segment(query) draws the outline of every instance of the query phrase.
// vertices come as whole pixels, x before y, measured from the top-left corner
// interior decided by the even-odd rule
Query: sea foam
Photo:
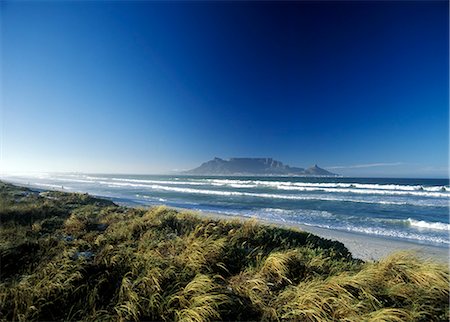
[[[179,186],[201,186],[228,187],[238,189],[273,188],[271,189],[304,192],[319,192],[336,193],[357,194],[380,195],[405,196],[430,197],[433,198],[450,198],[449,187],[445,186],[400,185],[398,184],[376,184],[328,182],[322,183],[283,181],[260,180],[217,179],[189,179],[179,180],[155,180],[143,179],[121,178],[113,178],[82,175],[81,178],[55,178],[56,180],[78,182],[85,182],[89,183],[89,180],[102,183],[102,181],[131,183],[142,184],[172,185]]]
[[[429,222],[421,220],[416,220],[409,218],[408,217],[408,222],[410,226],[419,228],[420,229],[424,229],[443,230],[450,230],[450,225],[445,223],[437,222]]]

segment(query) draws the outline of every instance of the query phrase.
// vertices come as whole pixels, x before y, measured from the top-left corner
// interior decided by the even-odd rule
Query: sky
[[[54,171],[104,173],[160,173],[192,168],[214,157],[272,157],[292,166],[306,167],[315,164],[342,175],[401,177],[448,177],[449,146],[449,10],[447,1],[315,2],[210,2],[32,1],[1,1],[1,142],[0,162],[1,172]]]

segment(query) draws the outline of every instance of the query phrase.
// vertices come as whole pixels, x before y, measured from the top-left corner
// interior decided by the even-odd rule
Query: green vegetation
[[[111,202],[86,195],[57,192],[40,193],[0,182],[0,320],[7,321],[53,320],[116,321],[142,320],[187,321],[235,320],[260,321],[448,321],[449,276],[447,267],[432,262],[420,260],[406,253],[396,254],[378,262],[367,263],[354,259],[341,243],[323,239],[305,232],[257,224],[254,220],[246,222],[206,219],[187,212],[181,212],[163,207],[148,209],[135,209],[118,206]]]

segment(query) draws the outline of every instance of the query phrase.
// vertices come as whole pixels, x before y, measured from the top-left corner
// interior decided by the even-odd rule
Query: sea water
[[[277,223],[281,222],[304,225],[410,241],[417,243],[446,247],[450,245],[449,230],[449,214],[450,188],[448,179],[399,179],[328,177],[265,177],[181,176],[78,174],[41,174],[37,175],[4,176],[3,180],[45,189],[63,189],[69,192],[85,192],[98,196],[108,197],[119,203],[138,205],[165,205],[236,216],[254,217]]]

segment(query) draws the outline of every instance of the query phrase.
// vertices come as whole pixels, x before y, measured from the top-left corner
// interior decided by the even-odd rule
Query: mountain
[[[271,158],[230,158],[228,161],[217,157],[212,160],[205,162],[196,168],[185,172],[186,174],[203,175],[264,175],[309,176],[335,176],[336,174],[330,172],[317,166],[317,165],[306,169],[297,167],[291,167]]]
[[[308,168],[304,171],[306,175],[321,176],[336,176],[336,174],[330,172],[324,169],[319,167],[316,165],[313,166]]]

